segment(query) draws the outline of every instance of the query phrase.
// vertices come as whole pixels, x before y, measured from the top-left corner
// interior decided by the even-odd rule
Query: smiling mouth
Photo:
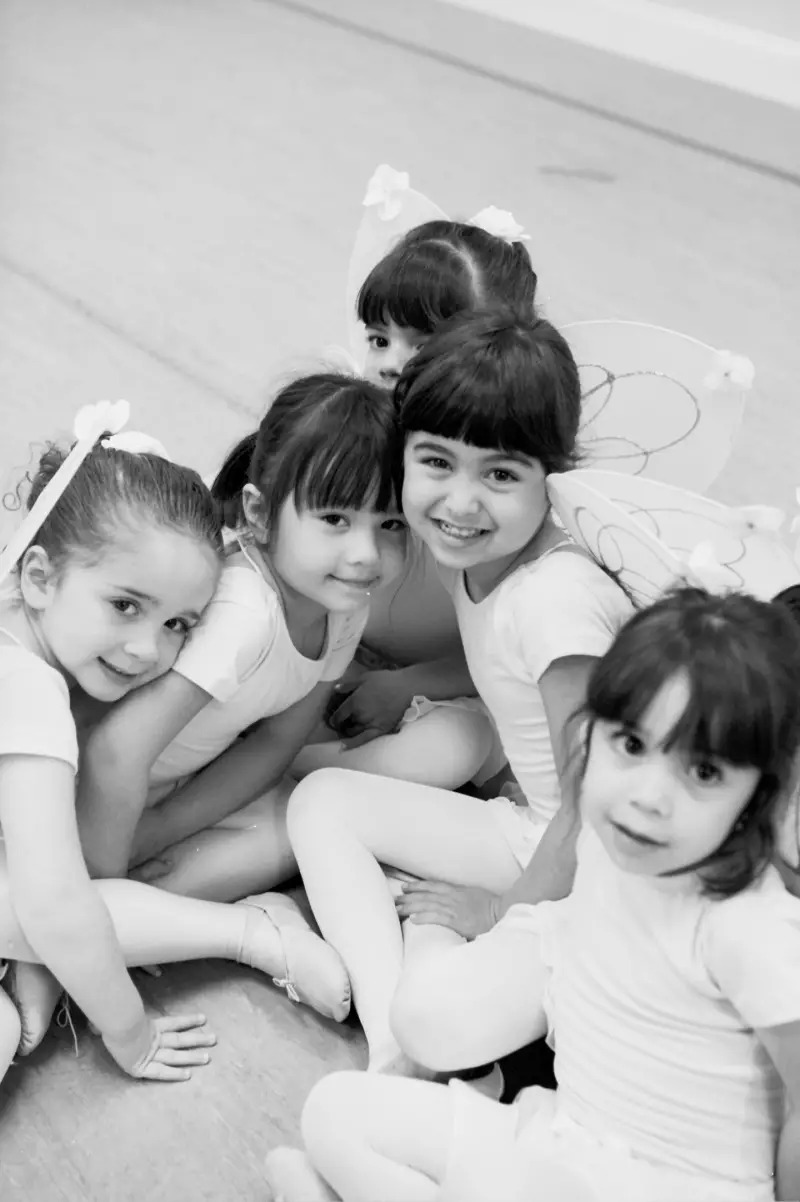
[[[461,526],[439,519],[433,519],[434,523],[442,533],[449,538],[464,542],[470,542],[482,537],[490,532],[484,528]]]
[[[131,681],[136,679],[142,674],[139,672],[128,672],[118,668],[99,656],[98,661],[107,672],[122,681]]]
[[[377,587],[380,579],[377,575],[369,578],[356,578],[348,579],[333,576],[333,580],[347,587],[357,590],[364,591]]]

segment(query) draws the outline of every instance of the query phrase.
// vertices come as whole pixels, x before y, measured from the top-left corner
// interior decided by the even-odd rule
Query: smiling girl
[[[403,503],[409,525],[437,560],[454,601],[470,673],[499,731],[505,753],[524,794],[521,805],[502,797],[487,802],[439,790],[328,769],[302,781],[290,802],[288,831],[320,929],[345,960],[368,1041],[372,1069],[415,1072],[420,1070],[401,1056],[390,1026],[390,1008],[403,971],[404,952],[399,916],[378,864],[383,863],[434,881],[406,886],[398,913],[430,925],[407,928],[407,956],[420,967],[414,976],[424,1000],[427,951],[442,968],[464,950],[461,937],[491,925],[514,901],[563,896],[571,885],[577,824],[571,766],[576,737],[571,718],[584,701],[587,677],[631,609],[625,596],[613,581],[554,524],[549,510],[544,477],[573,463],[581,403],[577,369],[566,342],[546,320],[503,314],[466,315],[444,325],[405,369],[396,391],[406,440]],[[485,1063],[471,1045],[478,1033],[452,1022],[442,1037],[454,1068]],[[488,917],[464,919],[464,886],[478,886]],[[422,1009],[411,983],[400,992],[396,1006]]]

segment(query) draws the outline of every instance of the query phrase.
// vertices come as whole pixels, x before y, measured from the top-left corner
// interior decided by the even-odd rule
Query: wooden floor
[[[307,0],[0,0],[0,393],[2,408],[2,492],[15,484],[29,460],[31,442],[68,428],[76,407],[89,400],[126,396],[139,426],[160,436],[174,452],[208,472],[262,409],[278,376],[313,363],[317,349],[344,336],[343,279],[364,182],[379,161],[401,168],[451,212],[466,215],[491,202],[512,210],[533,234],[531,246],[555,320],[622,316],[674,326],[753,358],[760,374],[742,439],[715,492],[724,499],[793,505],[800,480],[797,327],[800,310],[800,119],[798,115],[423,0]],[[228,965],[200,964],[171,970],[142,986],[156,1006],[203,1008],[220,1037],[214,1063],[187,1086],[141,1086],[122,1079],[85,1034],[76,1060],[68,1034],[59,1032],[0,1088],[0,1199],[4,1202],[188,1202],[268,1199],[260,1164],[269,1147],[296,1139],[299,1110],[311,1084],[331,1068],[364,1064],[362,1040],[355,1027],[335,1028],[294,1007],[254,973]]]

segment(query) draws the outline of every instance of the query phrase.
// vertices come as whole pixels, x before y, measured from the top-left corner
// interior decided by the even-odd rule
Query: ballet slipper
[[[313,1167],[306,1153],[298,1149],[286,1147],[278,1147],[268,1154],[265,1160],[265,1167],[267,1182],[272,1192],[274,1202],[329,1202],[337,1198]]]
[[[21,1025],[21,1035],[17,1055],[24,1057],[33,1052],[40,1044],[48,1030],[63,990],[61,985],[44,965],[22,962],[14,962],[9,965],[9,970],[6,980],[6,988],[18,1011]]]
[[[270,951],[263,953],[263,929],[260,937],[258,927],[251,923],[246,924],[238,961],[271,975],[276,986],[284,990],[293,1002],[306,1004],[324,1016],[341,1023],[349,1014],[351,1002],[350,980],[345,965],[334,948],[314,933],[292,899],[281,893],[270,892],[248,897],[237,903],[265,916],[270,925],[272,937]],[[277,955],[275,949],[275,934],[278,946]]]

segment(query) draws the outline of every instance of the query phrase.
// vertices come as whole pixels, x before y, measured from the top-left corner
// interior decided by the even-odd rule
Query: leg
[[[286,828],[286,809],[294,782],[286,778],[278,786],[214,826],[167,848],[156,857],[137,866],[131,873],[131,877],[172,893],[219,902],[235,901],[250,894],[273,888],[291,878],[297,871]]]
[[[268,1157],[267,1166],[274,1191],[287,1202],[310,1202],[331,1197],[314,1170],[328,1183],[345,1202],[432,1202],[439,1194],[439,1183],[444,1176],[452,1126],[452,1093],[447,1087],[422,1082],[353,1073],[337,1073],[322,1080],[311,1092],[303,1111],[302,1132],[308,1155],[303,1180],[295,1165],[278,1156]]]
[[[341,741],[319,743],[306,746],[294,762],[291,772],[300,779],[322,767],[337,767],[449,789],[459,788],[476,775],[488,756],[492,743],[491,725],[487,717],[478,711],[441,706],[405,725],[395,734],[382,736],[349,751]]]
[[[21,1040],[22,1030],[19,1014],[11,999],[4,989],[0,986],[0,1081],[2,1081],[14,1058]]]
[[[323,1014],[340,1022],[349,1011],[350,994],[347,973],[337,953],[314,934],[291,899],[270,893],[233,906],[186,898],[128,880],[105,880],[94,882],[109,911],[126,962],[130,967],[216,957],[246,964],[272,977],[294,1000],[306,1002]],[[20,927],[0,879],[0,957],[38,964],[39,958]]]
[[[549,973],[542,956],[540,935],[518,924],[516,910],[511,919],[503,919],[496,927],[472,942],[429,947],[409,958],[391,1008],[392,1031],[406,1055],[435,1071],[449,1071],[488,1063],[545,1035],[548,1026],[543,1001]]]
[[[419,785],[336,770],[323,770],[297,785],[288,810],[289,833],[312,908],[325,938],[338,950],[350,973],[354,998],[369,1043],[371,1068],[385,1066],[400,1052],[389,1026],[389,1010],[403,967],[403,940],[391,893],[379,864],[384,863],[411,873],[503,892],[518,878],[521,868],[483,801]]]

